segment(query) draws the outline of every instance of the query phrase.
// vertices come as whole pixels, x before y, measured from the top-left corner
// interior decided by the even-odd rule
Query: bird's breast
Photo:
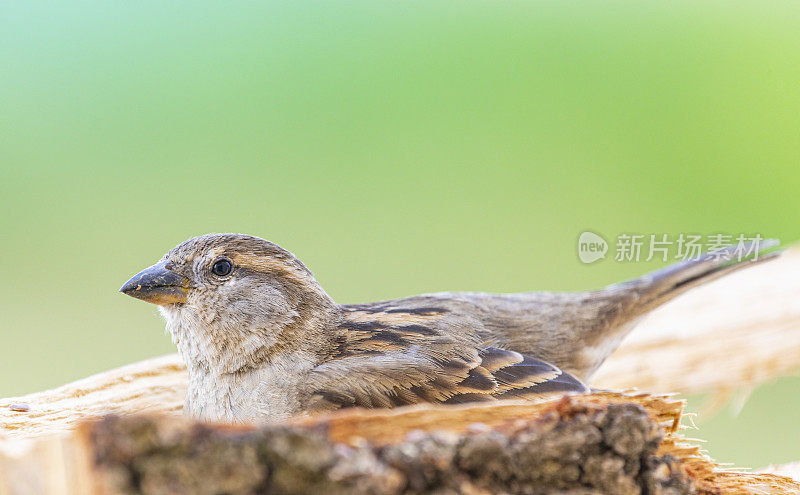
[[[185,405],[186,413],[195,418],[207,421],[236,422],[262,422],[281,421],[301,411],[300,390],[309,372],[314,364],[300,356],[279,356],[270,362],[251,370],[233,373],[215,373],[199,369],[189,369],[189,384]]]

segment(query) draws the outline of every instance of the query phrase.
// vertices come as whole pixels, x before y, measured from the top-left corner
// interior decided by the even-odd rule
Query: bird
[[[233,423],[280,421],[292,417],[352,407],[387,408],[423,403],[458,404],[509,399],[534,402],[591,391],[585,383],[645,314],[688,290],[742,268],[773,259],[780,251],[763,251],[778,244],[774,239],[748,246],[750,256],[732,261],[732,247],[684,260],[632,280],[582,292],[533,292],[502,294],[475,292],[441,292],[364,304],[338,304],[326,293],[310,270],[289,251],[260,237],[233,233],[194,236],[170,250],[157,262],[134,276],[119,289],[125,294],[157,305],[189,374],[184,413],[200,420]]]

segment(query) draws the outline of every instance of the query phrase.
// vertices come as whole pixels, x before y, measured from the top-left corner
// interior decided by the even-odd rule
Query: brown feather
[[[352,307],[349,313],[334,330],[336,346],[324,370],[338,366],[348,374],[322,386],[316,393],[325,397],[325,403],[330,407],[391,407],[422,402],[459,403],[510,398],[528,400],[540,400],[554,394],[588,391],[587,387],[578,380],[546,362],[514,351],[492,347],[479,347],[479,343],[462,337],[458,334],[441,335],[433,320],[445,317],[446,312],[433,307],[399,309],[386,305],[377,304],[371,307],[363,306]],[[327,387],[339,390],[338,394],[327,391]],[[424,325],[420,318],[429,319]],[[349,377],[359,377],[356,382]]]
[[[589,389],[575,378],[544,361],[512,351],[491,347],[477,348],[476,343],[453,337],[444,337],[432,328],[400,319],[401,312],[394,312],[389,320],[381,317],[391,310],[383,308],[371,314],[374,318],[345,319],[335,330],[337,346],[330,360],[324,367],[327,373],[333,365],[348,371],[348,375],[321,386],[313,394],[324,397],[324,408],[362,407],[369,408],[385,408],[422,402],[445,403],[462,403],[507,398],[538,401],[551,396],[572,392],[584,392]],[[420,315],[408,313],[415,319]]]
[[[493,348],[486,348],[481,352],[482,360],[481,365],[489,371],[493,371],[522,362],[525,356],[517,352],[508,350]]]

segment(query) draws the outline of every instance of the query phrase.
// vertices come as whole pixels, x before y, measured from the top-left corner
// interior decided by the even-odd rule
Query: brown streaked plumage
[[[534,292],[517,294],[437,293],[369,304],[338,305],[328,296],[305,265],[283,248],[260,238],[238,234],[211,234],[190,239],[168,252],[160,262],[136,275],[121,290],[127,294],[158,304],[169,331],[187,365],[190,377],[185,411],[204,420],[257,421],[280,419],[296,414],[347,407],[393,407],[423,402],[458,403],[504,399],[536,400],[588,390],[584,383],[644,314],[690,288],[747,265],[774,257],[775,253],[760,256],[758,260],[727,264],[719,254],[679,263],[634,280],[595,291],[571,293]]]

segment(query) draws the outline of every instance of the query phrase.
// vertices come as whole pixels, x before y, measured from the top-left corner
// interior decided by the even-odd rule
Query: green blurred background
[[[796,2],[461,2],[440,0],[385,2],[356,2],[106,2],[3,2],[0,6],[0,257],[3,267],[0,289],[0,397],[58,385],[113,366],[174,351],[155,308],[116,293],[123,281],[177,243],[193,235],[215,231],[247,232],[269,238],[299,255],[338,302],[361,302],[439,290],[518,291],[536,289],[569,290],[593,288],[643,273],[657,265],[606,261],[584,266],[575,257],[577,234],[589,228],[612,238],[621,232],[756,232],[790,241],[799,238],[795,214],[800,206],[800,5]],[[727,411],[699,421],[711,455],[751,467],[800,459],[800,426],[796,423],[800,379],[785,379],[757,391],[737,418]]]

